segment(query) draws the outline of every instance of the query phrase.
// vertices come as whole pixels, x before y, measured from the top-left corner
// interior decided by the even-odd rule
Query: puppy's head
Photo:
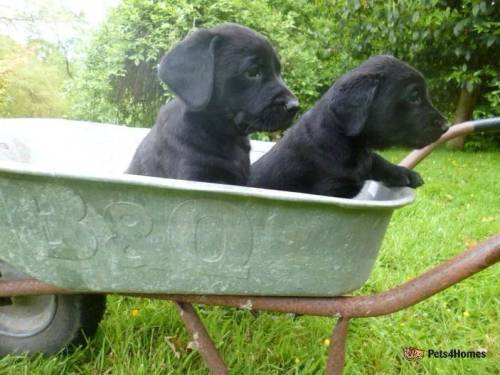
[[[286,128],[290,125],[298,109],[298,101],[282,80],[280,63],[274,50],[266,38],[251,29],[235,24],[225,24],[214,28],[198,30],[186,38],[165,55],[160,64],[159,76],[188,107],[191,111],[208,111],[222,114],[230,119],[235,131],[247,134],[256,131],[269,131]]]
[[[393,146],[402,146],[416,148],[420,148],[435,141],[447,130],[446,121],[439,111],[434,108],[429,98],[425,81],[423,75],[407,64],[391,56],[382,55],[371,58],[360,66],[340,78],[332,88],[331,93],[330,109],[341,121],[348,136],[357,137],[370,147],[377,148],[383,148]]]

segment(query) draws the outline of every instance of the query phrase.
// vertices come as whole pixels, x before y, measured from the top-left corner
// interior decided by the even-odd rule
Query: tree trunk
[[[462,87],[454,119],[454,125],[471,119],[478,94],[479,90],[476,87],[471,94],[465,87]],[[453,149],[458,149],[462,150],[464,146],[464,142],[465,136],[461,136],[463,137],[458,137],[451,140],[447,143],[448,148]]]

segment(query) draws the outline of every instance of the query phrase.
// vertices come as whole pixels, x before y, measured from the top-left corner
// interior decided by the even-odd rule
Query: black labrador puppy
[[[272,46],[264,36],[248,28],[235,24],[224,24],[213,28],[198,30],[178,44],[164,56],[159,66],[159,76],[178,97],[160,108],[155,125],[140,144],[127,171],[132,174],[241,185],[246,185],[250,167],[248,134],[257,131],[271,131],[289,127],[298,109],[298,101],[282,80],[280,63]]]
[[[374,149],[382,149],[392,146],[402,146],[420,148],[438,139],[447,130],[445,119],[432,105],[429,99],[424,78],[419,72],[407,64],[391,56],[382,55],[371,58],[357,68],[349,72],[336,81],[311,110],[305,113],[300,119],[269,152],[251,166],[250,186],[315,194],[351,198],[359,192],[364,182],[369,179],[380,181],[389,186],[409,186],[414,188],[422,185],[423,181],[419,174],[406,168],[392,164],[373,152]]]

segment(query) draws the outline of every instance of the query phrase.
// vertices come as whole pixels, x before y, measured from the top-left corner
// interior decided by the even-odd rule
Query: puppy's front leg
[[[375,153],[372,153],[372,164],[370,176],[370,179],[383,182],[386,186],[408,186],[414,188],[421,186],[424,182],[422,178],[418,173],[407,168],[395,165],[391,163]]]

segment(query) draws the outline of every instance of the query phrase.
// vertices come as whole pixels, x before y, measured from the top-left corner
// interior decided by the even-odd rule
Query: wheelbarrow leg
[[[228,370],[209,335],[202,321],[201,321],[194,308],[190,303],[175,302],[179,314],[187,329],[191,334],[196,347],[212,373],[216,375],[225,375],[229,374]]]
[[[349,317],[340,317],[337,322],[332,334],[332,338],[330,344],[330,349],[326,369],[326,375],[341,375],[343,371],[344,365],[345,356],[346,340],[348,329]]]

